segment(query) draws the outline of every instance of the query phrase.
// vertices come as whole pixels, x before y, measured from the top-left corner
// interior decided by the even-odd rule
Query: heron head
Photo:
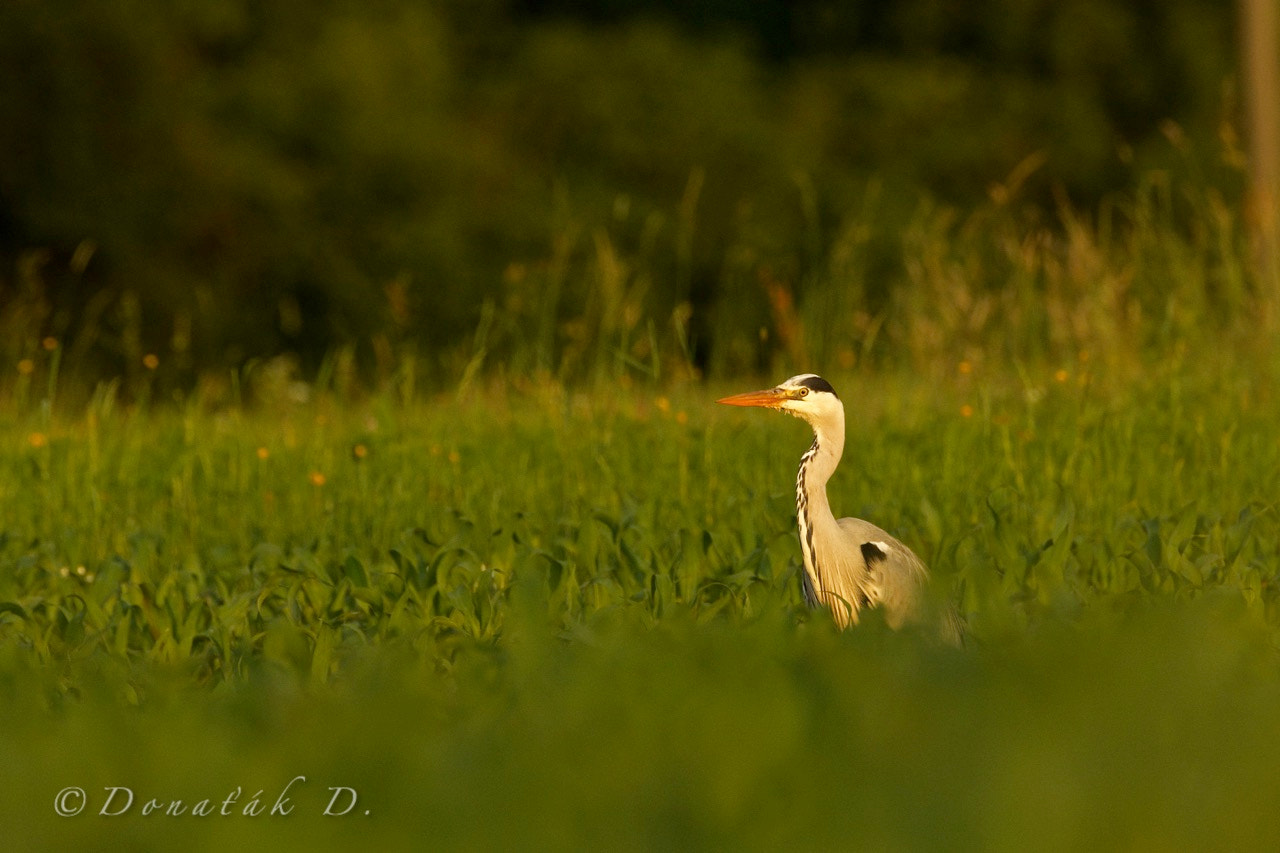
[[[814,374],[802,374],[789,378],[774,388],[726,397],[716,401],[727,405],[772,408],[800,417],[812,424],[826,419],[843,408],[833,387],[823,378]]]

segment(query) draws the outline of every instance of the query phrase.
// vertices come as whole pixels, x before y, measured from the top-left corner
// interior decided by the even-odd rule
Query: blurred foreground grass
[[[1274,499],[1280,464],[1275,363],[1223,355],[1151,365],[1141,380],[1092,375],[1088,363],[994,375],[966,362],[945,378],[831,376],[850,410],[850,450],[831,490],[837,513],[871,516],[917,548],[968,617],[972,636],[962,651],[869,620],[843,636],[801,604],[790,484],[808,437],[794,420],[714,410],[718,389],[578,394],[550,387],[405,401],[390,394],[361,401],[328,394],[254,409],[125,409],[105,390],[80,412],[13,404],[0,423],[0,762],[8,779],[0,819],[30,849],[93,847],[127,834],[138,849],[222,849],[231,843],[305,849],[441,844],[460,847],[1157,848],[1266,848],[1280,838],[1280,671],[1277,650],[1280,525]],[[232,816],[141,814],[146,800],[220,803],[240,787]],[[240,814],[258,790],[267,809],[294,776],[289,816]],[[136,802],[120,818],[98,815],[110,786],[130,787]],[[330,785],[360,793],[350,815],[323,817]],[[58,817],[54,797],[71,785],[88,793],[83,815]]]
[[[176,683],[154,684],[144,708],[121,706],[109,679],[51,717],[27,695],[40,681],[6,674],[1,754],[9,781],[3,809],[7,834],[34,849],[84,848],[131,836],[139,849],[224,849],[233,842],[274,849],[403,849],[424,844],[482,849],[726,847],[980,849],[1264,849],[1275,845],[1280,685],[1274,654],[1237,602],[1216,599],[1146,608],[1120,625],[1065,625],[961,653],[873,627],[844,635],[798,630],[778,614],[743,625],[675,619],[645,630],[613,614],[588,642],[557,643],[536,628],[491,656],[474,656],[448,679],[423,671],[403,649],[383,648],[333,687],[308,691],[273,676],[211,694]],[[239,786],[243,791],[230,817],[140,815],[146,799],[223,802]],[[298,775],[289,816],[245,818],[239,811],[256,794],[269,808],[290,780]],[[67,819],[53,814],[56,792],[75,784],[90,797],[87,813]],[[137,797],[127,817],[98,817],[107,786],[128,786]],[[323,817],[332,785],[359,791],[357,809],[343,817]]]

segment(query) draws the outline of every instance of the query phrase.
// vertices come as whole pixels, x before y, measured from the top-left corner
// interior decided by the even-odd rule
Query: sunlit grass
[[[965,648],[947,647],[927,631],[889,632],[875,614],[844,635],[801,601],[792,491],[795,467],[810,438],[797,420],[715,407],[712,400],[742,386],[633,386],[613,393],[477,381],[460,393],[343,395],[320,387],[245,404],[130,402],[104,387],[85,404],[53,402],[34,386],[0,418],[0,758],[20,784],[0,805],[2,822],[48,847],[82,846],[124,829],[144,846],[402,846],[423,838],[458,847],[846,846],[933,848],[1265,847],[1278,836],[1265,819],[1277,760],[1280,527],[1274,492],[1280,477],[1279,405],[1272,363],[1224,352],[1115,377],[1090,360],[1004,367],[961,359],[928,375],[830,372],[849,411],[849,448],[830,490],[836,512],[872,518],[910,543],[933,568],[935,592],[954,601],[970,627]],[[274,796],[300,774],[289,819],[142,816],[144,800]],[[140,799],[127,817],[99,817],[106,786],[129,786]],[[331,785],[359,790],[360,809],[342,819],[321,817]],[[57,817],[53,797],[70,785],[85,787],[92,807],[78,818]]]
[[[605,608],[631,609],[656,622],[674,610],[742,622],[780,608],[808,620],[798,598],[791,484],[795,462],[808,441],[802,425],[788,419],[713,410],[710,391],[691,388],[661,392],[523,394],[485,390],[404,405],[382,396],[360,402],[332,398],[253,409],[124,409],[102,394],[81,413],[19,416],[0,429],[1,496],[9,509],[0,544],[3,637],[46,665],[103,652],[134,662],[195,663],[200,680],[240,680],[248,663],[278,651],[320,684],[340,672],[344,652],[398,636],[415,635],[428,657],[448,660],[459,643],[499,643],[512,582],[536,583],[550,619],[567,629]],[[915,545],[971,620],[974,633],[1144,594],[1188,597],[1222,586],[1236,591],[1259,619],[1274,623],[1277,522],[1273,491],[1280,451],[1272,429],[1276,405],[1266,371],[1154,373],[1149,381],[1109,386],[1063,367],[1013,379],[983,375],[970,366],[944,385],[855,374],[835,378],[850,410],[850,442],[831,493],[838,512],[874,518]]]

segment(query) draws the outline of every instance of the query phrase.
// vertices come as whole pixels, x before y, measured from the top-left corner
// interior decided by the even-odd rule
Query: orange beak
[[[752,407],[779,408],[783,402],[791,398],[787,392],[774,388],[735,395],[720,399],[716,402],[723,404],[735,406]]]

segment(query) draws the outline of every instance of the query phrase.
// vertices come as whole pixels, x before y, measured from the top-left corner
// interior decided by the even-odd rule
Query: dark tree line
[[[0,355],[16,362],[48,336],[65,342],[74,368],[111,373],[134,369],[141,352],[155,352],[176,381],[255,357],[295,351],[310,365],[337,346],[356,343],[367,357],[404,347],[450,364],[480,347],[510,354],[512,367],[575,371],[591,354],[649,335],[659,348],[686,347],[703,366],[748,367],[739,356],[711,359],[717,339],[754,336],[771,312],[765,279],[785,281],[801,292],[850,213],[875,202],[876,240],[888,240],[925,200],[973,206],[1022,164],[1036,164],[1018,190],[1028,207],[1094,203],[1148,168],[1167,168],[1232,188],[1230,163],[1236,104],[1231,7],[1205,0],[1083,0],[704,2],[593,0],[280,0],[195,0],[158,6],[138,0],[9,0],[0,14]]]

